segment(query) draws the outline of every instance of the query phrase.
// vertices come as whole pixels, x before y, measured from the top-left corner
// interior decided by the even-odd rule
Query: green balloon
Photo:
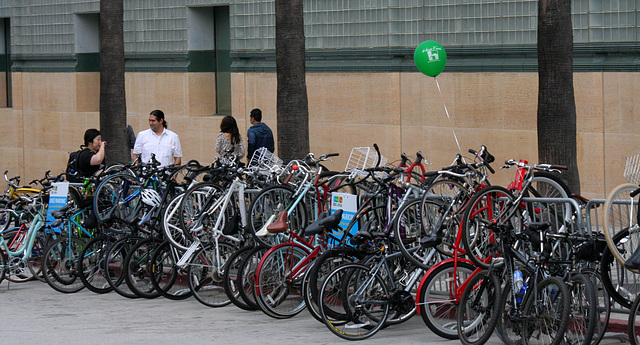
[[[418,45],[414,53],[414,61],[418,69],[424,74],[431,77],[435,77],[441,73],[444,70],[447,58],[444,48],[437,41],[427,40]]]

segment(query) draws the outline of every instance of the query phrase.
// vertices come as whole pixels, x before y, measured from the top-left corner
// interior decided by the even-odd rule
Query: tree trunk
[[[106,160],[109,164],[116,163],[126,163],[130,161],[130,151],[127,138],[126,127],[125,70],[123,28],[123,0],[100,0],[100,128],[103,140],[107,140],[106,153]]]
[[[537,47],[538,55],[539,87],[537,121],[539,163],[545,163],[566,165],[569,169],[558,176],[565,181],[573,193],[580,193],[580,181],[577,163],[576,136],[576,113],[573,82],[573,43],[571,13],[571,1],[561,0],[538,0],[538,26]]]
[[[304,158],[309,151],[308,103],[305,76],[305,47],[303,5],[303,0],[275,0],[276,28],[276,41],[277,93],[277,128],[278,154],[286,163],[292,159]]]

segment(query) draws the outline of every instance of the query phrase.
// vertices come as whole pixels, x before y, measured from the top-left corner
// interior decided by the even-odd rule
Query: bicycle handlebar
[[[510,159],[505,161],[505,165],[501,168],[508,168],[515,165],[522,168],[542,170],[549,171],[555,171],[560,172],[560,170],[567,170],[568,168],[567,166],[563,165],[540,164],[529,165],[525,163],[516,161],[514,159]]]

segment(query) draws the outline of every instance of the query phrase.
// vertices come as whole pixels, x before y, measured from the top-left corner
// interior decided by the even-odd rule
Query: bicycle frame
[[[37,233],[45,224],[43,216],[38,211],[28,229],[26,236],[26,240],[22,246],[15,250],[11,250],[9,245],[6,242],[3,236],[0,236],[0,245],[4,250],[7,254],[9,258],[20,257],[24,261],[28,260],[31,256]]]

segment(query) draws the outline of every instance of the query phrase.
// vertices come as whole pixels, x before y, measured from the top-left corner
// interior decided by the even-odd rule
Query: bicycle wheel
[[[104,179],[98,186],[94,194],[93,207],[97,219],[102,223],[109,219],[114,219],[127,220],[131,216],[141,200],[139,188],[141,184],[136,177],[126,174],[114,174]]]
[[[15,218],[11,212],[7,211],[8,212],[4,212],[0,213],[0,233],[4,234],[3,232],[8,229],[14,226],[15,226]],[[8,206],[8,199],[4,196],[0,196],[0,210],[5,210]]]
[[[365,254],[353,247],[335,247],[323,253],[315,260],[313,264],[308,270],[307,277],[307,286],[305,291],[309,292],[304,295],[307,308],[313,317],[320,322],[323,322],[319,307],[319,292],[327,276],[335,269],[347,263],[351,263],[364,258]],[[345,319],[346,315],[335,312],[328,305],[324,307],[326,316],[337,320],[340,318]],[[326,291],[324,297],[330,299],[334,298],[329,291]]]
[[[496,326],[496,333],[501,341],[506,345],[518,345],[522,344],[521,329],[521,323],[522,319],[519,312],[523,308],[519,308],[515,305],[520,305],[524,302],[521,299],[516,302],[516,297],[523,298],[520,296],[515,296],[512,292],[513,288],[512,286],[511,277],[507,274],[503,283],[504,287],[502,291],[500,305],[500,316]]]
[[[237,277],[240,296],[245,303],[253,310],[261,310],[256,299],[255,292],[255,272],[264,255],[269,249],[269,247],[260,245],[249,252],[239,267],[238,279]]]
[[[42,260],[46,248],[44,234],[39,233],[35,235],[32,249],[28,259],[24,262],[22,250],[27,244],[28,246],[26,232],[20,232],[17,227],[15,230],[9,230],[3,234],[10,251],[20,252],[20,256],[7,257],[8,267],[7,275],[5,277],[8,281],[20,283],[36,279],[45,282],[45,278],[42,274]],[[5,254],[0,249],[0,256]]]
[[[500,302],[501,287],[497,277],[493,274],[489,275],[487,270],[479,272],[468,280],[467,284],[461,297],[457,315],[457,328],[460,341],[465,345],[481,345],[485,343],[492,334],[498,321],[500,313]]]
[[[566,284],[560,279],[556,277],[550,277],[544,279],[536,285],[535,295],[530,298],[525,298],[525,304],[522,315],[526,315],[522,323],[523,345],[535,345],[539,344],[550,345],[558,345],[563,341],[569,320],[571,299],[569,290]]]
[[[295,190],[289,186],[283,185],[279,185],[263,189],[254,199],[249,208],[249,228],[255,239],[259,244],[270,247],[280,242],[284,234],[277,235],[271,234],[264,236],[256,236],[255,234],[265,227],[274,222],[278,216],[287,206],[292,200]],[[290,229],[300,234],[308,224],[307,208],[303,202],[299,202],[295,209],[288,211],[287,223]]]
[[[640,345],[640,296],[635,298],[630,309],[628,321],[627,332],[629,339],[631,345]]]
[[[433,270],[428,272],[421,283],[417,292],[421,317],[429,329],[441,337],[448,339],[458,339],[457,326],[457,318],[458,302],[455,289],[461,286],[475,269],[473,265],[463,261],[456,262],[449,261],[442,264]]]
[[[395,242],[402,253],[412,264],[425,270],[429,269],[432,264],[431,260],[432,248],[424,248],[420,242],[423,237],[427,235],[426,229],[423,224],[427,223],[430,224],[438,219],[442,216],[442,208],[435,202],[427,200],[418,199],[414,199],[408,201],[399,209],[394,217],[394,222],[392,225]],[[423,216],[429,218],[429,221],[423,220]]]
[[[623,184],[614,188],[607,197],[604,207],[605,230],[604,232],[608,247],[616,260],[622,265],[636,250],[640,245],[640,232],[635,230],[638,228],[638,219],[639,215],[638,208],[638,197],[633,198],[629,195],[639,188],[638,185],[630,184]],[[613,239],[616,234],[626,229],[634,231],[630,231],[626,241],[614,244]],[[631,270],[635,273],[640,273],[638,270]]]
[[[227,243],[218,243],[207,247],[203,248],[193,256],[192,260],[189,262],[187,271],[189,288],[194,297],[203,304],[210,307],[220,307],[228,305],[231,301],[225,292],[223,284],[224,268],[227,261],[237,248]]]
[[[433,234],[435,230],[442,238],[442,243],[437,247],[440,252],[448,256],[452,256],[454,251],[453,248],[456,241],[460,218],[455,216],[460,212],[464,204],[471,196],[468,190],[460,183],[454,180],[441,179],[430,185],[425,192],[421,207],[423,226],[424,231],[428,234]]]
[[[243,310],[256,310],[243,301],[242,297],[240,295],[240,291],[241,287],[239,283],[240,267],[249,252],[256,247],[253,245],[248,245],[236,250],[227,261],[224,268],[223,281],[225,292],[232,303]]]
[[[180,300],[188,298],[192,295],[188,285],[188,277],[186,273],[186,267],[178,267],[177,264],[182,253],[176,248],[171,246],[170,241],[164,241],[154,252],[152,256],[151,281],[156,291],[160,293],[163,297],[174,300]]]
[[[594,288],[592,283],[586,275],[578,273],[572,275],[568,285],[571,299],[570,304],[570,315],[564,342],[573,345],[587,345],[591,344],[596,324],[596,308],[597,302]]]
[[[124,276],[128,289],[136,295],[142,298],[155,298],[161,295],[155,289],[151,281],[151,272],[152,263],[151,259],[154,251],[162,242],[159,238],[147,238],[136,243],[129,251],[125,259],[124,264],[126,274]]]
[[[187,250],[192,241],[186,237],[180,223],[180,207],[184,192],[171,200],[164,210],[162,220],[162,230],[167,240],[169,240],[172,245],[184,251]]]
[[[1,284],[4,279],[6,274],[6,259],[4,254],[0,251],[0,282]]]
[[[319,294],[319,300],[324,301],[323,305],[330,305],[335,310],[346,315],[346,322],[342,320],[337,321],[325,314],[324,308],[320,308],[323,322],[331,332],[343,339],[352,340],[362,340],[370,337],[376,333],[385,325],[390,309],[389,292],[384,279],[377,274],[372,275],[371,268],[365,265],[352,263],[341,266],[332,272],[325,280]],[[336,299],[324,296],[325,292],[334,290],[338,289],[339,293]]]
[[[572,222],[573,209],[570,205],[563,203],[542,203],[532,202],[527,204],[528,215],[532,221],[539,222],[548,221],[551,225],[549,231],[556,233],[564,231],[567,223]],[[569,198],[571,194],[568,187],[563,181],[556,176],[550,173],[536,171],[532,179],[531,183],[524,192],[524,197],[553,198]]]
[[[604,283],[600,274],[596,269],[584,269],[580,271],[593,283],[596,300],[596,320],[594,334],[591,341],[591,345],[599,344],[603,337],[608,326],[611,310],[611,301],[608,293],[604,285]]]
[[[304,272],[297,272],[297,277],[291,275],[296,273],[291,271],[299,263],[309,255],[308,251],[302,247],[290,243],[273,248],[267,252],[260,262],[256,270],[255,293],[256,301],[265,314],[275,318],[288,318],[294,316],[304,309],[305,305],[301,289],[301,284]]]
[[[127,268],[125,264],[125,260],[132,247],[143,238],[127,236],[118,240],[111,245],[106,253],[106,264],[110,272],[105,278],[114,291],[124,297],[131,298],[139,298],[127,285],[125,281],[125,277],[128,273]]]
[[[467,255],[475,265],[484,269],[488,269],[490,265],[490,257],[494,260],[502,255],[499,237],[491,228],[494,222],[497,226],[508,225],[510,231],[520,232],[521,221],[517,211],[514,216],[509,216],[513,207],[514,196],[505,188],[497,186],[490,186],[479,191],[474,195],[464,213],[462,227],[462,241]]]
[[[83,289],[84,285],[79,278],[78,270],[81,257],[80,255],[85,244],[85,240],[75,237],[61,237],[51,243],[45,252],[43,260],[43,267],[45,280],[51,287],[57,291],[65,293],[74,293]]]
[[[197,237],[203,242],[211,242],[206,237],[211,233],[209,230],[213,229],[220,214],[222,202],[226,194],[218,184],[211,182],[203,182],[192,187],[185,192],[180,203],[179,218],[180,224],[183,234],[190,243]],[[228,217],[223,217],[219,225],[219,229],[223,229]],[[202,227],[195,234],[193,231],[197,223]]]
[[[600,272],[603,283],[609,296],[616,302],[625,308],[630,308],[635,298],[640,292],[640,275],[635,274],[628,270],[614,258],[614,256],[608,246],[603,251],[600,268]],[[619,250],[624,251],[624,242],[627,240],[629,231],[626,229],[615,234],[612,241],[615,246],[620,248]]]
[[[33,245],[29,259],[27,261],[27,266],[29,270],[31,276],[43,282],[47,282],[46,281],[42,273],[42,261],[47,244],[47,240],[45,240],[45,235],[40,231],[36,236]]]
[[[106,253],[116,240],[115,237],[104,235],[92,239],[84,246],[80,256],[81,258],[78,271],[80,279],[86,288],[93,292],[101,294],[111,292],[113,289],[109,284],[106,277],[111,271],[106,263]]]

